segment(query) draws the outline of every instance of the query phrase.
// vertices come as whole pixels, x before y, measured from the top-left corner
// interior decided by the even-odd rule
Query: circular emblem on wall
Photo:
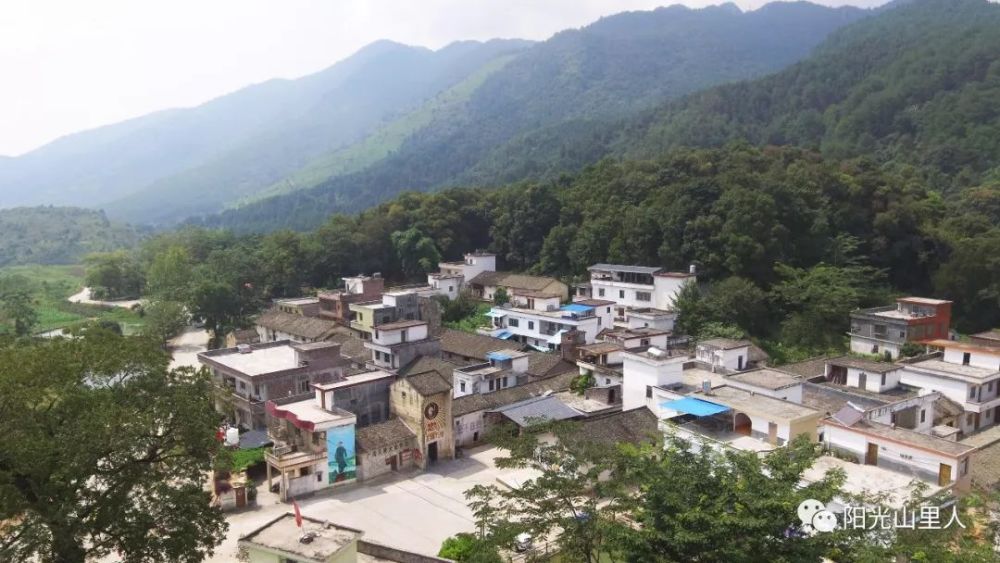
[[[429,420],[437,417],[439,410],[438,404],[431,402],[426,405],[424,409],[424,414],[425,418]]]

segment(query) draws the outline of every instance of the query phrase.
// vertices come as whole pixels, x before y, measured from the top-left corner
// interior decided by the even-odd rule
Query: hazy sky
[[[65,134],[126,119],[160,109],[195,105],[252,83],[276,77],[294,78],[325,68],[374,40],[385,38],[404,43],[438,48],[456,40],[502,37],[544,39],[563,29],[585,25],[604,15],[677,3],[673,0],[107,0],[0,0],[0,155],[18,155]],[[879,5],[885,0],[823,1],[824,5]],[[736,1],[743,10],[760,6],[765,0]],[[689,7],[716,4],[709,0],[683,0]]]

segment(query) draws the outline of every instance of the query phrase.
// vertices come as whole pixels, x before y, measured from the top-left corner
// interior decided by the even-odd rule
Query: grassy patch
[[[121,324],[125,334],[135,333],[141,328],[143,320],[137,313],[128,309],[71,303],[67,301],[68,297],[80,291],[83,287],[85,271],[82,265],[25,265],[0,268],[0,276],[14,274],[23,276],[29,280],[34,298],[35,306],[40,321],[34,331],[40,333],[73,326],[91,320],[110,320]],[[0,332],[6,332],[10,327],[0,323]]]
[[[490,326],[490,318],[485,315],[490,311],[492,306],[488,303],[478,303],[474,312],[468,316],[453,322],[444,322],[445,326],[455,330],[459,330],[472,333],[476,333],[476,328],[486,327]]]

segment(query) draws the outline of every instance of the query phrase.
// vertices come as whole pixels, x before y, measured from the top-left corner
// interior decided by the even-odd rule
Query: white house
[[[515,350],[497,350],[487,354],[487,362],[453,369],[453,397],[459,397],[470,394],[491,392],[515,386],[521,381],[526,380],[525,375],[529,367],[529,354]]]
[[[964,413],[959,422],[959,428],[966,434],[995,425],[1000,419],[1000,349],[944,340],[935,340],[927,344],[933,347],[943,349],[943,353],[926,358],[920,358],[900,362],[899,381],[903,384],[919,388],[927,392],[936,391],[962,406]]]
[[[560,306],[558,297],[536,294],[535,298],[522,295],[515,296],[514,302],[504,305],[494,306],[488,314],[493,320],[493,329],[489,335],[523,343],[541,351],[561,349],[563,335],[574,330],[582,334],[585,344],[594,343],[603,329],[612,325],[611,313],[602,308],[576,303]]]
[[[617,307],[616,319],[625,321],[627,309],[648,309],[671,310],[677,294],[685,284],[696,280],[693,265],[689,273],[664,272],[658,267],[605,264],[595,264],[589,268],[591,278],[589,283],[577,286],[573,299],[606,299],[614,301]]]
[[[729,371],[740,371],[748,368],[750,352],[750,342],[745,340],[735,340],[723,338],[716,338],[707,340],[698,343],[696,349],[696,359],[709,365],[714,369]]]
[[[447,291],[442,294],[455,295],[462,289],[467,282],[482,272],[496,272],[496,255],[479,251],[465,254],[462,261],[444,262],[439,263],[439,272],[428,274],[428,285],[436,287],[447,287]]]
[[[397,370],[405,366],[412,360],[425,353],[434,353],[438,351],[437,341],[430,337],[427,322],[415,320],[404,320],[376,326],[373,330],[372,340],[364,343],[365,348],[369,349],[372,353],[371,366],[376,369]]]
[[[652,308],[638,308],[625,311],[625,327],[632,329],[647,328],[661,331],[672,332],[674,329],[677,317],[677,313],[673,311],[664,310]]]
[[[690,360],[686,352],[676,351],[668,351],[652,347],[642,352],[632,352],[626,351],[622,354],[623,366],[622,396],[623,410],[630,410],[638,407],[647,406],[647,399],[653,397],[653,387],[664,387],[682,382],[683,365]]]
[[[825,379],[830,382],[875,393],[883,393],[899,387],[900,381],[901,365],[883,362],[878,362],[847,356],[828,359],[825,366]]]
[[[845,406],[840,412],[823,420],[821,428],[824,444],[830,448],[856,457],[859,463],[888,468],[898,472],[917,477],[940,486],[956,485],[960,488],[967,486],[970,480],[969,469],[971,455],[975,448],[957,441],[940,438],[927,433],[865,419],[862,413]]]

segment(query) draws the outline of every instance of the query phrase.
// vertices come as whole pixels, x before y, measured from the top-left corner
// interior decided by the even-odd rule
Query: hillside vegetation
[[[768,78],[705,90],[639,119],[620,153],[629,157],[649,157],[676,146],[717,146],[733,140],[748,140],[756,144],[795,145],[817,149],[834,158],[866,156],[884,164],[917,167],[940,189],[973,184],[985,177],[998,175],[1000,163],[1000,6],[983,0],[918,0],[895,8],[835,32],[811,58]]]
[[[86,254],[132,247],[141,239],[141,233],[134,228],[109,221],[103,212],[69,207],[35,207],[0,210],[0,266],[28,264],[77,264]]]
[[[708,86],[766,74],[805,57],[828,33],[867,14],[855,8],[832,9],[805,3],[777,3],[746,14],[732,5],[693,10],[681,6],[610,16],[579,30],[565,31],[522,52],[490,76],[452,111],[438,112],[428,124],[410,133],[398,148],[366,168],[331,178],[314,188],[260,201],[206,220],[205,224],[255,230],[289,227],[300,229],[320,224],[329,213],[359,211],[407,189],[424,190],[465,183],[492,184],[576,170],[604,154],[607,149],[562,151],[559,159],[535,159],[531,147],[522,151],[528,160],[498,159],[496,151],[537,134],[583,135],[588,139],[598,124],[611,123],[662,102]]]

